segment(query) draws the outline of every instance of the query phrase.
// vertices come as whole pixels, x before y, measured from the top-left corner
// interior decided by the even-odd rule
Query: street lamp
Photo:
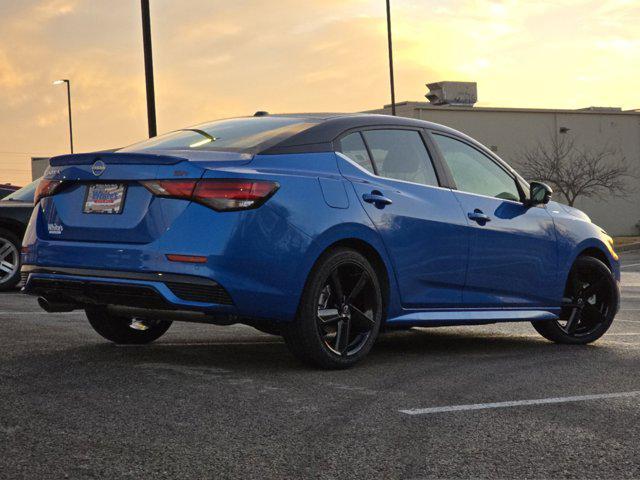
[[[68,110],[69,126],[70,148],[71,153],[74,153],[73,142],[72,119],[71,101],[70,84],[70,80],[66,79],[61,79],[53,81],[53,85],[58,85],[66,83],[67,90]]]

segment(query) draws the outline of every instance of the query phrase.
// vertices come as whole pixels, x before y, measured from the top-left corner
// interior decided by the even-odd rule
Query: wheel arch
[[[591,241],[585,242],[577,247],[563,270],[562,284],[562,293],[565,289],[572,269],[576,261],[580,258],[585,256],[595,258],[603,262],[612,273],[615,278],[619,279],[619,269],[616,262],[609,256],[606,245],[594,239]]]
[[[340,228],[338,232],[327,232],[314,242],[308,257],[310,261],[305,271],[305,286],[311,273],[322,256],[330,250],[342,247],[350,248],[362,254],[371,264],[378,275],[382,290],[384,319],[388,318],[401,309],[400,302],[397,292],[397,284],[393,267],[382,241],[374,230],[364,227],[346,232]]]
[[[612,271],[612,265],[609,259],[604,251],[596,247],[588,247],[581,251],[576,257],[573,262],[574,263],[578,258],[587,256],[595,258],[601,261]]]
[[[6,218],[0,218],[0,228],[7,230],[16,235],[21,242],[24,235],[27,226],[15,220]]]
[[[377,275],[379,280],[382,292],[383,308],[383,312],[386,318],[389,303],[390,287],[389,272],[385,263],[378,251],[369,243],[361,239],[352,237],[339,240],[328,246],[322,253],[322,255],[331,250],[342,247],[353,249],[362,255],[369,261]]]

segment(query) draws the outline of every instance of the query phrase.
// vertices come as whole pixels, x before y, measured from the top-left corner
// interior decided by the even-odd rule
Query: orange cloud
[[[151,2],[159,131],[165,131],[211,119],[252,113],[256,111],[350,111],[376,108],[389,101],[384,1],[376,0],[299,0],[215,2],[208,0],[187,0],[179,2]],[[448,79],[479,81],[482,105],[535,106],[576,108],[596,103],[630,108],[639,106],[634,79],[640,75],[640,58],[633,54],[640,40],[640,3],[634,0],[501,0],[406,0],[392,2],[398,100],[423,100],[426,82]],[[75,138],[79,151],[131,144],[147,135],[139,3],[130,1],[100,2],[81,0],[5,0],[0,7],[0,151],[61,153],[67,150],[66,95],[64,88],[51,86],[51,80],[62,77],[72,80]],[[4,158],[0,153],[0,183],[3,171],[28,169],[26,154],[16,168],[16,157]]]

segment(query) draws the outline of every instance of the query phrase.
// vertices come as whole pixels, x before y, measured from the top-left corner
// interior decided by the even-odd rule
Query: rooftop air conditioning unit
[[[467,106],[473,106],[477,101],[477,82],[464,82],[444,81],[441,82],[426,84],[430,91],[425,95],[431,104],[436,105]]]

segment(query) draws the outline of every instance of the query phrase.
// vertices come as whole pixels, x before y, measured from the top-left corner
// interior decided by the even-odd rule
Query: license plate
[[[122,212],[126,188],[126,184],[93,184],[88,186],[83,211],[84,213],[101,214],[118,214]]]

